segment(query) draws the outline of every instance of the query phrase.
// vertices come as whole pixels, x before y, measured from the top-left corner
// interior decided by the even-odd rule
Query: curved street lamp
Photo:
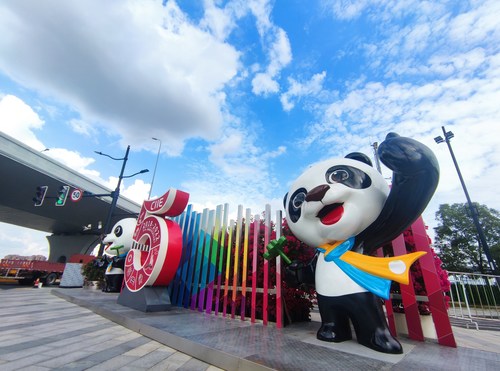
[[[148,172],[150,171],[148,169],[144,169],[138,172],[131,175],[125,176],[123,175],[128,158],[130,148],[130,144],[126,150],[125,156],[122,158],[116,158],[98,151],[93,151],[100,155],[105,156],[118,161],[123,161],[122,166],[118,180],[118,184],[113,192],[111,192],[112,201],[104,228],[104,235],[106,235],[110,232],[112,216],[118,200],[119,196],[121,183],[122,179],[126,178],[130,178],[136,175]],[[104,248],[104,245],[101,238],[100,248],[99,246],[98,257],[102,256]]]
[[[152,140],[159,141],[159,146],[156,159],[155,165],[152,178],[151,185],[148,198],[149,200],[151,197],[152,191],[154,182],[159,158],[162,144],[161,140],[157,138],[153,137],[151,138],[154,139]]]

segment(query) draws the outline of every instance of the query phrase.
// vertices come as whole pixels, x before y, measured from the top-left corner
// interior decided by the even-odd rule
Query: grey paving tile
[[[128,365],[128,368],[134,369],[138,369],[140,368],[148,370],[168,358],[176,352],[175,350],[170,348],[166,349],[159,348],[159,349],[154,350],[149,353],[142,356],[138,359]]]
[[[151,340],[142,336],[136,338],[128,341],[121,342],[117,342],[112,339],[93,348],[93,353],[86,358],[98,364],[105,363],[110,359],[121,356],[133,349],[142,345],[150,341]]]
[[[50,345],[45,345],[41,346],[29,348],[28,348],[4,354],[1,356],[2,360],[10,361],[14,361],[23,358],[37,354],[46,354],[50,349]]]
[[[90,371],[100,371],[117,370],[121,369],[137,359],[134,357],[121,355],[113,357],[107,360],[88,369]]]
[[[66,300],[50,294],[50,290],[15,289],[6,294],[0,291],[4,300],[0,300],[0,311],[6,308],[9,322],[0,324],[0,330],[7,338],[0,339],[0,370],[18,369],[97,370],[217,370],[209,362],[231,370],[255,370],[265,366],[279,370],[418,370],[499,370],[500,354],[491,343],[498,343],[496,334],[487,334],[478,340],[478,334],[469,331],[461,336],[470,344],[476,344],[480,349],[443,347],[431,342],[422,343],[405,341],[405,354],[401,356],[388,355],[375,357],[373,352],[353,342],[326,345],[310,339],[316,331],[303,327],[279,329],[199,313],[181,308],[169,312],[145,313],[121,306],[116,303],[117,295],[84,292],[79,289],[67,291]],[[58,319],[54,314],[57,308],[62,308],[62,317]],[[182,349],[190,355],[178,352],[172,348]],[[160,339],[170,346],[159,344]],[[14,309],[19,306],[18,316]],[[27,357],[18,357],[24,352]],[[151,339],[142,336],[146,333]],[[60,290],[53,291],[59,295]]]
[[[461,347],[457,349],[437,346],[434,344],[421,343],[416,345],[416,351],[410,353],[400,362],[393,367],[393,371],[422,370],[429,370],[456,371],[461,370],[466,371],[475,370],[479,371],[492,370],[500,370],[500,354],[496,353]],[[500,343],[496,345],[500,347]]]
[[[49,370],[54,371],[69,371],[67,370],[76,371],[81,371],[86,370],[98,364],[98,362],[94,362],[91,360],[87,358],[84,359],[75,361],[75,362],[68,363],[64,365],[61,367],[56,368],[52,368]]]
[[[46,345],[49,343],[64,342],[64,339],[68,339],[69,342],[76,337],[81,335],[101,328],[101,326],[92,325],[80,330],[75,330],[69,331],[66,328],[66,332],[58,331],[54,333],[42,334],[43,337],[33,339],[25,338],[23,342],[16,342],[16,344],[6,345],[0,347],[0,356],[4,354],[9,353],[40,346]]]
[[[64,366],[65,364],[73,362],[79,360],[92,354],[94,352],[91,350],[78,350],[80,351],[75,351],[63,354],[59,354],[58,356],[52,355],[50,359],[42,362],[39,362],[38,365],[45,367],[51,368],[55,368]]]
[[[37,366],[41,362],[46,361],[51,356],[41,354],[34,355],[18,359],[12,362],[7,362],[2,365],[2,371],[18,370],[27,367],[33,366]]]
[[[3,310],[4,320],[0,325],[2,336],[0,343],[0,370],[85,370],[90,368],[116,370],[122,368],[146,369],[168,358],[176,351],[108,320],[85,308],[77,306],[50,294],[50,291],[32,291],[28,289],[9,290],[8,300],[0,300],[0,311]]]
[[[187,355],[179,352],[175,352],[168,357],[164,360],[149,369],[152,371],[173,370],[176,370],[181,367],[188,362],[192,358]]]
[[[19,369],[19,371],[41,371],[52,370],[50,369],[45,367],[33,365],[33,366],[24,367]]]
[[[179,371],[205,371],[208,369],[208,365],[205,363],[197,359],[192,358],[189,360],[177,369]]]

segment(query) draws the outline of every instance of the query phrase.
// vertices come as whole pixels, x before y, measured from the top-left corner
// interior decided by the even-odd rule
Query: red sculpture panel
[[[187,205],[189,198],[188,193],[170,188],[162,197],[144,202],[134,231],[132,248],[127,255],[125,263],[125,284],[130,291],[135,292],[146,286],[167,286],[172,279],[178,267],[182,251],[182,231],[177,223],[165,218],[180,215]]]

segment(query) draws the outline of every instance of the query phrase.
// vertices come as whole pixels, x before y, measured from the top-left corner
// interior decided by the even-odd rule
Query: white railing
[[[449,293],[450,301],[449,315],[452,317],[461,318],[469,321],[478,329],[477,319],[487,319],[500,320],[500,287],[498,283],[500,280],[499,276],[472,273],[452,272],[448,272],[451,288]]]

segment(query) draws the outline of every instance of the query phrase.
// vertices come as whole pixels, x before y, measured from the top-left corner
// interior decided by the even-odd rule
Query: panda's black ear
[[[371,161],[369,157],[362,153],[358,152],[352,152],[345,156],[345,158],[347,158],[355,160],[360,161],[370,166],[373,166]]]
[[[289,192],[287,192],[284,197],[283,200],[283,204],[285,211],[286,209],[286,204],[288,193]]]

